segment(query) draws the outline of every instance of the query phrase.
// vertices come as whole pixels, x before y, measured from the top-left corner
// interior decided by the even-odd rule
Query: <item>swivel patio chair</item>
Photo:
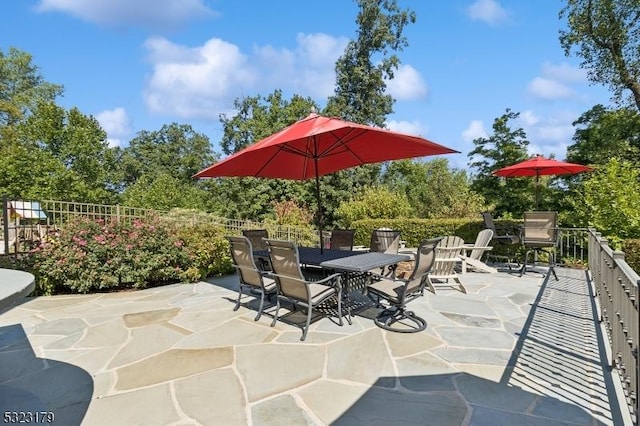
[[[247,288],[260,294],[260,303],[255,321],[259,320],[262,314],[263,310],[265,296],[274,294],[276,291],[276,285],[273,279],[264,276],[264,272],[258,269],[253,254],[253,249],[251,241],[247,237],[241,236],[228,236],[233,264],[238,273],[239,279],[239,286],[238,299],[234,308],[234,312],[238,310],[240,306],[241,298],[243,294],[243,289]]]
[[[250,230],[243,230],[242,234],[250,240],[254,251],[267,251],[267,244],[263,241],[269,237],[267,229],[252,229]],[[261,270],[268,271],[272,269],[269,262],[268,257],[256,257],[256,263]]]
[[[557,225],[558,213],[548,211],[546,212],[537,211],[533,212],[524,212],[524,224],[522,230],[522,243],[526,251],[520,273],[522,277],[526,272],[530,253],[534,255],[532,265],[536,264],[537,258],[539,253],[545,253],[548,258],[548,263],[549,273],[552,273],[556,280],[558,279],[555,269],[555,252],[559,243],[559,234]]]
[[[265,240],[268,248],[272,269],[271,277],[275,280],[277,291],[277,306],[271,326],[275,326],[281,305],[281,301],[285,301],[301,307],[306,308],[307,314],[306,323],[302,328],[303,332],[300,340],[304,342],[311,322],[313,309],[332,298],[336,298],[339,325],[342,325],[342,297],[341,274],[335,273],[318,281],[308,281],[302,273],[300,265],[298,249],[294,243],[288,241],[270,240]]]
[[[430,290],[435,294],[435,285],[441,286],[443,281],[447,286],[450,279],[454,280],[462,293],[466,293],[466,290],[455,270],[455,266],[460,260],[460,256],[464,247],[464,242],[462,238],[455,236],[444,236],[436,249],[435,260],[431,271],[427,276],[427,284]]]
[[[434,264],[436,247],[442,238],[426,239],[419,245],[415,258],[414,268],[408,278],[383,279],[372,283],[368,287],[368,293],[378,297],[378,306],[383,298],[390,306],[373,319],[376,325],[386,330],[408,333],[423,331],[426,327],[426,321],[418,316],[413,312],[406,309],[406,304],[424,294],[424,288],[427,277],[431,271]]]
[[[355,230],[351,229],[334,229],[331,231],[330,242],[330,248],[340,250],[353,250],[353,247]]]
[[[493,231],[489,229],[486,229],[479,232],[474,243],[470,245],[465,244],[460,256],[461,264],[461,272],[466,273],[468,269],[484,272],[493,273],[497,272],[497,269],[493,268],[482,261],[483,255],[488,251],[492,250],[492,248],[489,244],[493,236]]]

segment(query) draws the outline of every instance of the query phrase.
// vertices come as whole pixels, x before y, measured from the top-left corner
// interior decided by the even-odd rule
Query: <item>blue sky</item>
[[[245,96],[266,95],[277,89],[314,98],[323,106],[334,87],[334,65],[350,38],[355,38],[357,7],[352,0],[325,0],[321,2],[238,0],[9,0],[3,3],[3,24],[0,28],[0,49],[6,53],[11,46],[30,53],[46,81],[64,85],[65,91],[59,103],[66,107],[78,107],[83,113],[95,116],[107,132],[111,144],[124,146],[137,132],[159,130],[164,123],[189,124],[209,137],[217,152],[221,133],[219,113],[233,114],[233,99]],[[491,133],[492,122],[508,108],[521,114],[518,124],[527,131],[531,154],[552,154],[563,160],[575,129],[570,123],[597,103],[609,104],[610,94],[602,87],[589,85],[576,57],[565,57],[558,40],[558,32],[565,24],[557,18],[562,2],[507,0],[398,0],[399,6],[415,10],[418,22],[405,28],[410,47],[399,53],[402,65],[387,90],[398,100],[387,124],[390,129],[417,134],[462,152],[447,157],[453,166],[465,169],[473,139]]]

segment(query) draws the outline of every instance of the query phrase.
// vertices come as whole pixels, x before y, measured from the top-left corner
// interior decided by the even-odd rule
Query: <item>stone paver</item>
[[[410,303],[410,308],[429,322],[426,330],[413,334],[391,333],[374,326],[372,319],[378,311],[374,306],[359,310],[351,325],[338,326],[334,318],[320,317],[312,323],[306,342],[300,342],[301,329],[295,324],[305,316],[282,309],[283,320],[271,327],[273,307],[268,305],[262,318],[255,322],[256,304],[254,296],[244,296],[239,311],[233,311],[237,294],[237,277],[229,276],[195,284],[177,284],[135,292],[33,298],[0,314],[0,410],[39,409],[54,411],[57,424],[104,425],[108,424],[241,425],[409,424],[466,425],[520,424],[525,425],[614,425],[620,422],[619,412],[611,407],[604,383],[609,379],[602,364],[588,286],[581,272],[559,269],[560,281],[546,280],[539,274],[516,275],[468,273],[461,277],[469,293],[442,288]],[[354,301],[363,302],[362,295],[354,295]]]

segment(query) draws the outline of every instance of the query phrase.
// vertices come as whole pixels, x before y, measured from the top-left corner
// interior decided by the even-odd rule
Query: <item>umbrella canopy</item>
[[[537,156],[527,160],[496,170],[492,174],[496,176],[507,177],[521,177],[536,176],[536,210],[538,206],[539,190],[538,192],[539,177],[542,175],[569,175],[589,171],[593,168],[579,164],[559,161],[554,159],[549,159],[537,154]]]
[[[322,216],[319,177],[328,174],[355,166],[385,161],[459,152],[423,138],[310,113],[309,116],[199,172],[194,177],[198,178],[226,176],[276,178],[303,180],[316,178],[316,193],[319,209],[320,247],[322,247]]]

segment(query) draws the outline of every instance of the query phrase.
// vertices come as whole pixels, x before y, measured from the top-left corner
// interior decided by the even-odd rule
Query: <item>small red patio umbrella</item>
[[[593,170],[592,168],[584,165],[574,163],[564,162],[553,159],[544,158],[541,154],[537,156],[521,162],[493,171],[492,174],[496,176],[507,177],[519,177],[536,176],[536,196],[535,201],[536,209],[538,208],[539,190],[539,177],[542,175],[566,175],[584,172]]]
[[[328,174],[355,166],[392,160],[459,152],[423,138],[319,115],[312,113],[307,117],[199,172],[193,176],[198,178],[226,176],[276,178],[303,180],[315,178],[319,212],[318,221],[320,236],[320,247],[322,247],[322,213],[319,177]]]

